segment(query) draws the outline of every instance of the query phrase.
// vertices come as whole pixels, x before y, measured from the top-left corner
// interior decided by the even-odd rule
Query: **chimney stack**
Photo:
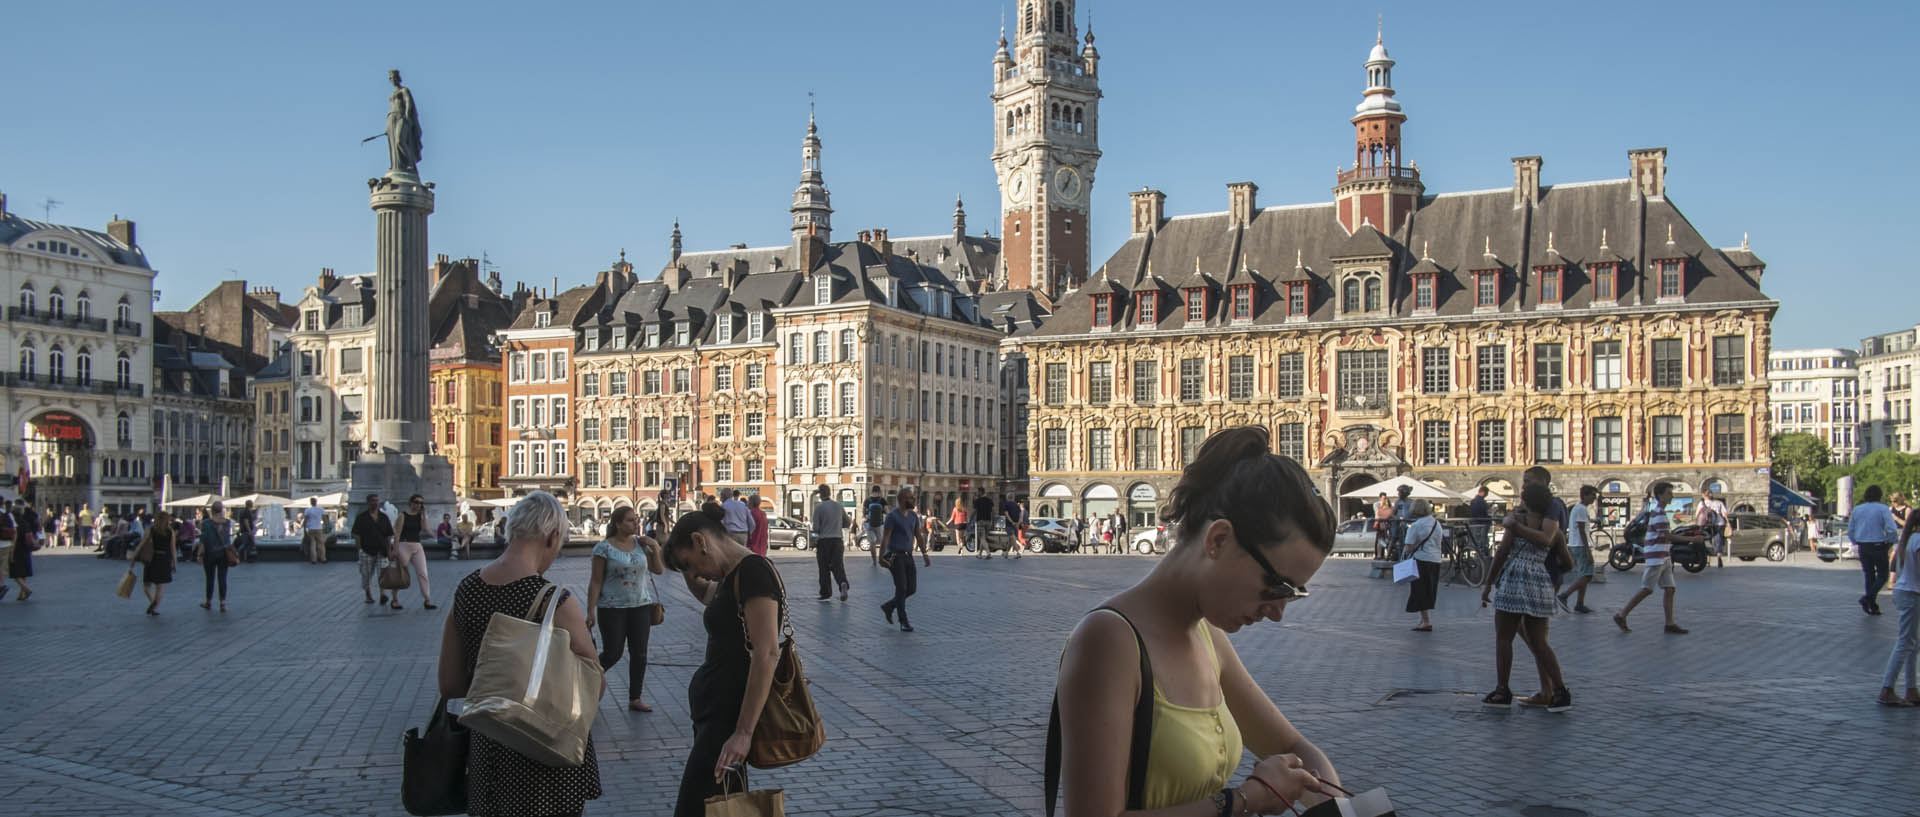
[[[1228,183],[1230,223],[1237,226],[1245,226],[1250,224],[1257,210],[1256,194],[1258,189],[1256,184],[1251,181]]]
[[[338,279],[333,268],[322,268],[318,282],[321,294],[324,295],[332,290],[338,283]]]
[[[1540,186],[1540,174],[1543,162],[1539,155],[1516,157],[1512,159],[1514,170],[1513,207],[1517,209],[1537,206]]]
[[[4,219],[8,214],[6,207],[6,196],[4,192],[0,192],[0,219]]]
[[[1154,233],[1163,220],[1165,197],[1164,193],[1150,188],[1145,188],[1130,194],[1132,206],[1132,234],[1137,235]]]
[[[129,220],[123,220],[116,214],[107,226],[107,232],[113,238],[131,248],[137,248],[135,221]]]
[[[1657,200],[1664,199],[1664,183],[1666,172],[1666,147],[1629,150],[1630,166],[1630,178],[1633,183],[1631,190],[1631,197],[1636,200],[1643,198]]]

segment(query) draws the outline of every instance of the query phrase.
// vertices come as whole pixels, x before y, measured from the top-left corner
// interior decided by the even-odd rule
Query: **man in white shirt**
[[[1867,615],[1881,615],[1881,610],[1876,599],[1889,579],[1889,552],[1899,534],[1899,527],[1889,507],[1882,503],[1883,489],[1878,485],[1868,485],[1864,492],[1864,502],[1854,507],[1849,522],[1848,536],[1856,548],[1858,560],[1864,574],[1865,593],[1858,602]]]
[[[317,497],[309,497],[309,507],[302,510],[303,532],[303,548],[311,564],[324,564],[327,560],[325,544],[325,511],[317,505]]]
[[[720,491],[722,498],[721,506],[724,512],[723,525],[730,535],[742,546],[746,546],[753,527],[752,516],[747,506],[740,498],[738,489],[722,488]]]
[[[1599,497],[1598,489],[1590,484],[1580,488],[1579,502],[1569,511],[1568,543],[1573,562],[1569,575],[1574,577],[1573,583],[1557,596],[1562,609],[1568,609],[1568,596],[1577,596],[1577,603],[1570,609],[1583,614],[1593,612],[1585,604],[1586,589],[1594,577],[1595,565],[1591,548],[1591,532],[1593,528],[1592,507]]]
[[[1704,528],[1716,558],[1717,567],[1724,567],[1724,558],[1727,553],[1727,541],[1725,533],[1728,522],[1728,510],[1725,503],[1710,489],[1702,492],[1698,506],[1697,521]]]

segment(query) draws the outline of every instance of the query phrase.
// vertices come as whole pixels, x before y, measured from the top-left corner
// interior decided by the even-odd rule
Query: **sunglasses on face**
[[[1235,539],[1261,569],[1266,586],[1260,594],[1263,601],[1291,601],[1305,598],[1310,595],[1306,588],[1298,586],[1281,576],[1259,549],[1240,537],[1236,527],[1235,532]]]

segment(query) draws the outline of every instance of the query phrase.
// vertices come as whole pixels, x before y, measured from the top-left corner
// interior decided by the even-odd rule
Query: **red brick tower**
[[[1333,191],[1341,224],[1350,233],[1367,223],[1384,233],[1393,233],[1413,210],[1423,189],[1416,166],[1404,164],[1401,127],[1406,118],[1391,86],[1391,70],[1395,63],[1389,56],[1379,35],[1366,63],[1367,87],[1351,121],[1355,125],[1356,149],[1353,168],[1340,171]]]

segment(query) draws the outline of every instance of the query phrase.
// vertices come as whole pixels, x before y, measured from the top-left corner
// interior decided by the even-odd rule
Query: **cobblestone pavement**
[[[1635,613],[1633,634],[1619,633],[1604,614],[1557,619],[1553,635],[1578,706],[1568,714],[1485,712],[1476,700],[1492,683],[1490,618],[1469,588],[1443,587],[1435,634],[1410,633],[1403,588],[1367,577],[1364,561],[1332,560],[1284,623],[1258,625],[1233,637],[1250,668],[1295,723],[1330,754],[1350,784],[1387,786],[1406,815],[1920,815],[1920,780],[1910,772],[1920,741],[1920,711],[1883,709],[1870,702],[1894,632],[1894,617],[1864,618],[1854,603],[1860,575],[1852,563],[1824,566],[1800,554],[1784,565],[1742,563],[1679,580],[1683,637],[1660,633],[1657,599]],[[141,615],[142,601],[113,598],[117,566],[80,555],[37,558],[34,599],[0,603],[0,804],[19,815],[399,815],[400,734],[430,709],[440,614],[421,610],[414,594],[400,613],[363,605],[353,563],[246,565],[234,571],[230,614],[198,610],[201,571],[185,564],[157,619]],[[852,556],[853,602],[815,602],[811,554],[778,556],[794,596],[799,643],[830,731],[826,750],[800,766],[756,774],[756,784],[785,787],[790,813],[813,815],[1037,815],[1044,726],[1059,647],[1080,613],[1151,568],[1150,557],[1068,556],[982,561],[942,553],[921,575],[911,635],[884,625],[875,607],[889,589],[864,553]],[[683,691],[703,645],[692,600],[673,582],[667,622],[654,633],[647,693],[655,714],[627,713],[624,669],[616,670],[595,729],[607,795],[588,814],[666,814],[690,736]],[[1591,598],[1603,614],[1617,608],[1639,584],[1620,574]],[[432,562],[434,584],[446,593],[475,563]],[[589,561],[569,556],[551,574],[565,584],[583,583]],[[1520,649],[1514,688],[1533,691],[1531,663]]]

